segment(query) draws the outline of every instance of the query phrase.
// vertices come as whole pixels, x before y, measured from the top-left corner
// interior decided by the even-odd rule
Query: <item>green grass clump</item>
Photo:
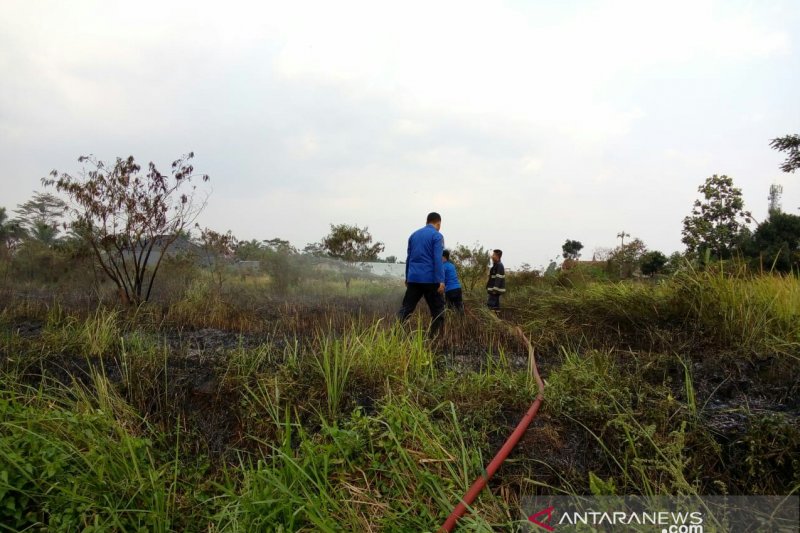
[[[370,417],[357,410],[337,424],[324,423],[316,436],[309,433],[289,415],[275,422],[283,425],[281,442],[271,446],[265,456],[253,463],[244,461],[238,470],[244,473],[240,483],[228,482],[225,500],[216,516],[220,530],[243,531],[260,530],[280,524],[288,531],[306,530],[325,531],[358,531],[373,530],[418,531],[431,530],[447,516],[450,508],[480,470],[482,461],[480,453],[466,443],[452,404],[441,404],[430,410],[421,408],[408,396],[391,396],[384,399],[378,413]],[[496,499],[488,497],[479,506],[481,513],[472,518],[486,530],[490,529],[488,520],[501,518],[508,513]]]
[[[110,412],[96,404],[91,406],[50,397],[30,391],[25,396],[7,391],[0,394],[0,525],[11,530],[43,527],[53,531],[106,531],[166,531],[171,529],[174,494],[168,465],[159,465],[154,461],[150,441],[135,435]]]
[[[48,313],[43,332],[43,338],[56,354],[69,352],[92,357],[100,357],[118,352],[122,329],[119,310],[99,307],[92,313],[83,318],[65,313],[59,305],[54,305]]]

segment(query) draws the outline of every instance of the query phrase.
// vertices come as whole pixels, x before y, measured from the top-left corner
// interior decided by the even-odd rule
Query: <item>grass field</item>
[[[546,387],[543,409],[508,460],[459,525],[462,531],[510,530],[521,523],[520,497],[537,494],[791,494],[800,488],[800,282],[798,278],[687,271],[658,282],[589,283],[568,287],[542,283],[510,287],[501,323],[488,319],[480,295],[470,295],[466,317],[448,316],[446,333],[435,342],[425,340],[426,310],[404,327],[392,318],[402,295],[402,285],[355,280],[347,296],[336,282],[317,282],[275,296],[267,279],[232,279],[221,290],[202,278],[190,282],[180,296],[133,310],[62,293],[5,291],[0,312],[0,529],[73,531],[435,531],[513,428],[536,395],[523,346],[507,325],[520,325],[533,343]]]

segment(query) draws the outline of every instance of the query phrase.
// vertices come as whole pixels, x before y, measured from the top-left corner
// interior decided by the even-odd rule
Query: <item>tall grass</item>
[[[355,324],[344,335],[336,335],[331,332],[319,332],[314,343],[314,360],[316,369],[323,379],[325,387],[329,417],[334,418],[349,387],[351,374],[356,374],[361,384],[369,383],[373,388],[381,386],[386,379],[400,381],[406,384],[424,376],[435,377],[435,369],[433,363],[434,356],[421,328],[417,328],[409,334],[403,326],[396,323],[386,327],[379,321],[366,327]]]
[[[280,443],[270,446],[266,456],[254,463],[242,462],[237,469],[245,473],[240,485],[228,478],[225,501],[216,517],[221,531],[243,531],[262,530],[280,524],[288,530],[343,531],[417,531],[432,530],[444,517],[481,465],[481,456],[465,442],[452,404],[442,404],[429,411],[423,410],[406,396],[386,397],[379,414],[367,417],[358,410],[335,426],[324,422],[317,436],[310,435],[298,424],[285,420]],[[505,515],[502,504],[489,496],[471,521],[482,530],[491,530],[489,519],[502,519]]]
[[[753,277],[740,277],[722,272],[699,272],[693,271],[676,276],[671,284],[676,302],[693,324],[714,341],[733,346],[739,346],[757,353],[797,354],[800,349],[800,279],[794,276],[764,275]]]
[[[528,302],[519,313],[534,339],[555,345],[572,341],[582,334],[606,343],[645,344],[668,349],[678,343],[702,343],[754,355],[782,355],[794,357],[800,352],[800,279],[794,276],[770,275],[751,276],[736,272],[687,270],[656,284],[644,282],[593,283],[570,290],[560,290]]]
[[[93,357],[99,357],[115,353],[118,348],[122,331],[120,323],[120,312],[115,309],[100,307],[84,318],[67,314],[57,303],[49,309],[44,328],[43,337],[56,353],[70,351]]]
[[[353,363],[354,352],[352,343],[347,336],[345,340],[335,339],[331,340],[325,339],[320,348],[320,352],[316,359],[318,369],[324,380],[328,411],[328,415],[332,418],[336,417]]]
[[[519,366],[519,347],[505,326],[474,312],[448,322],[448,331],[436,343],[425,339],[427,317],[405,326],[386,319],[393,309],[357,299],[271,301],[252,294],[242,303],[223,291],[213,303],[202,286],[191,288],[184,302],[132,311],[101,307],[88,312],[51,304],[47,315],[26,305],[5,307],[0,321],[0,529],[205,531],[429,531],[437,528],[537,395],[527,371]],[[530,492],[618,494],[788,493],[800,484],[800,432],[790,410],[767,412],[759,395],[776,402],[792,402],[798,391],[794,358],[798,352],[798,280],[690,271],[658,283],[587,284],[511,296],[507,316],[522,323],[535,344],[548,391],[538,418],[461,524],[463,531],[511,530],[519,525],[518,501]],[[181,328],[212,327],[230,330],[212,351],[200,353],[181,336]],[[749,375],[752,406],[737,404],[740,361],[755,356],[762,373]],[[14,327],[33,311],[46,320],[40,332],[21,334]],[[724,394],[728,403],[722,412],[709,400]],[[57,367],[58,382],[47,378],[50,368]],[[450,355],[468,357],[478,365],[465,364]]]
[[[69,401],[30,389],[22,394],[11,391],[0,392],[0,498],[0,527],[16,530],[44,527],[49,530],[132,530],[167,531],[172,529],[175,497],[168,464],[157,464],[148,440],[134,435],[117,417],[121,415],[119,398],[106,386],[76,401]],[[130,412],[126,409],[124,418],[131,422]]]

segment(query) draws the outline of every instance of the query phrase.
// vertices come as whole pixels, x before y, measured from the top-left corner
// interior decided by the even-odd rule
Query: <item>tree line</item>
[[[85,258],[115,285],[124,300],[137,305],[149,299],[166,251],[181,238],[188,239],[193,229],[199,231],[198,246],[203,250],[212,273],[219,274],[228,259],[265,261],[269,275],[286,287],[298,282],[287,262],[292,256],[325,257],[351,263],[378,261],[386,246],[374,240],[367,227],[348,224],[331,224],[329,233],[316,242],[307,244],[301,252],[284,239],[239,241],[229,232],[223,233],[201,228],[194,222],[207,203],[208,195],[196,186],[209,181],[209,175],[194,172],[191,152],[173,161],[168,171],[163,173],[151,162],[143,169],[132,156],[106,163],[88,155],[78,159],[84,166],[77,176],[53,170],[42,183],[67,197],[67,201],[49,192],[36,192],[30,200],[18,206],[12,219],[6,209],[0,206],[0,259],[5,263],[26,259],[30,264],[47,260],[47,250],[58,250],[70,257]],[[695,201],[690,214],[683,219],[682,241],[687,249],[668,257],[659,251],[649,250],[640,239],[624,240],[631,235],[623,231],[616,235],[622,240],[616,249],[595,251],[595,261],[618,265],[621,278],[638,269],[645,275],[662,272],[682,258],[703,264],[737,257],[778,272],[800,271],[800,216],[783,212],[780,202],[781,186],[770,188],[768,218],[759,224],[745,208],[742,195],[729,176],[714,174],[697,189],[702,198]],[[489,264],[489,251],[477,243],[472,246],[459,244],[450,251],[465,287],[471,291],[482,279]],[[788,135],[771,140],[770,146],[787,156],[780,169],[793,174],[800,166],[800,135]],[[567,239],[561,250],[565,261],[578,261],[583,246],[578,240]],[[343,274],[348,289],[352,275]],[[397,258],[391,255],[382,261],[397,262]],[[520,271],[533,272],[527,264]]]

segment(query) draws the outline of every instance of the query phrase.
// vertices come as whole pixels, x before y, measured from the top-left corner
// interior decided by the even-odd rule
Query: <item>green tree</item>
[[[749,243],[748,255],[756,259],[758,266],[780,272],[787,273],[800,268],[800,216],[782,213],[773,213],[767,221],[761,223],[753,233]]]
[[[270,250],[281,253],[290,254],[297,254],[298,250],[293,246],[291,245],[290,241],[276,237],[275,238],[263,241],[265,246]]]
[[[613,272],[618,272],[620,278],[627,278],[633,275],[636,270],[641,267],[643,257],[647,251],[646,245],[641,239],[635,238],[626,244],[621,245],[612,250],[609,260],[609,266]]]
[[[707,252],[716,259],[729,259],[735,249],[741,233],[752,220],[750,212],[744,210],[744,204],[740,188],[733,187],[733,180],[725,175],[719,176],[715,174],[707,179],[697,190],[703,195],[703,201],[696,200],[691,214],[683,219],[682,241],[687,247],[687,252],[701,256]]]
[[[254,261],[261,260],[265,248],[262,241],[255,239],[248,241],[239,241],[236,246],[235,253],[235,259],[242,261]]]
[[[787,173],[794,173],[800,166],[800,135],[794,134],[790,134],[783,137],[776,138],[771,140],[770,145],[774,150],[787,153],[787,158],[780,166],[781,170]]]
[[[19,220],[9,219],[5,208],[0,206],[0,259],[8,259],[16,246],[26,233],[22,225]]]
[[[269,276],[272,281],[273,290],[280,294],[285,294],[290,288],[299,284],[301,275],[304,271],[301,258],[297,249],[287,240],[277,237],[264,241],[266,249],[262,261],[262,268]]]
[[[584,247],[580,241],[567,239],[562,246],[562,256],[564,259],[577,260],[580,256],[580,250]]]
[[[641,271],[643,275],[649,276],[663,272],[668,262],[666,255],[659,251],[650,251],[643,254],[641,258]]]
[[[491,256],[488,250],[478,243],[476,243],[471,247],[462,244],[458,244],[455,248],[451,250],[451,260],[456,268],[458,276],[461,282],[469,291],[473,291],[478,283],[484,280],[491,260]]]
[[[305,255],[316,257],[325,257],[326,253],[325,249],[322,243],[315,242],[313,243],[307,243],[302,252]]]
[[[336,225],[330,224],[331,231],[321,242],[322,251],[329,257],[341,260],[352,265],[360,262],[375,261],[379,255],[385,248],[382,242],[373,243],[373,238],[367,227],[361,228],[356,225],[340,224]],[[348,268],[343,273],[347,292],[349,292],[350,283],[355,274]]]
[[[35,192],[32,198],[24,203],[19,205],[15,211],[21,224],[25,229],[29,237],[39,241],[46,246],[50,247],[54,245],[59,238],[60,228],[64,223],[63,219],[67,213],[68,207],[64,201],[53,194],[47,193]]]
[[[675,251],[668,257],[668,261],[663,270],[663,272],[669,274],[677,272],[687,265],[687,260],[685,256],[681,252]]]
[[[191,182],[196,176],[191,161],[195,154],[189,153],[174,161],[169,174],[162,174],[151,161],[145,173],[131,155],[127,159],[117,158],[113,165],[109,165],[91,156],[83,156],[78,159],[84,166],[79,178],[55,170],[42,182],[67,195],[75,207],[70,209],[75,218],[72,225],[89,243],[104,274],[115,283],[123,300],[135,305],[145,302],[149,299],[157,273],[169,247],[189,228],[205,205],[205,199],[195,198],[196,188]],[[208,181],[208,175],[199,175],[203,182]]]

